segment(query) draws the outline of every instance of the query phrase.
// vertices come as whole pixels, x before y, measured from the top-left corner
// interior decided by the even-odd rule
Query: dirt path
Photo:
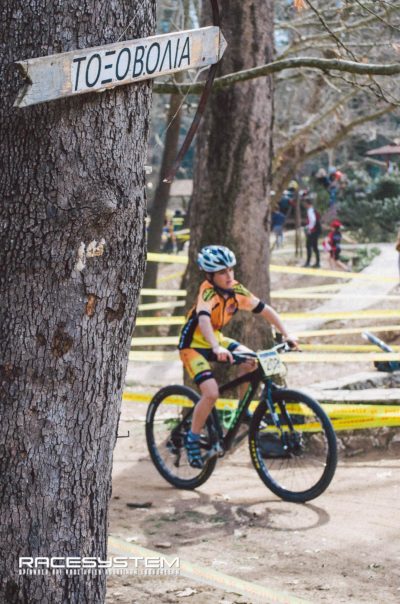
[[[295,505],[280,501],[264,487],[252,467],[245,443],[234,455],[220,463],[207,483],[195,492],[179,491],[169,486],[158,474],[146,455],[142,422],[134,419],[140,414],[137,407],[124,409],[121,431],[131,429],[132,439],[119,441],[115,453],[116,473],[113,486],[110,533],[163,553],[179,555],[183,559],[219,570],[227,574],[300,596],[311,602],[372,602],[396,603],[400,600],[399,547],[400,529],[398,517],[400,459],[387,455],[355,458],[341,461],[333,482],[327,492],[309,505]],[[109,582],[108,602],[134,603],[187,601],[194,604],[217,603],[241,603],[253,601],[184,578],[180,578],[112,577]],[[148,509],[130,509],[128,503],[152,503]],[[181,594],[188,588],[196,592],[185,599]]]

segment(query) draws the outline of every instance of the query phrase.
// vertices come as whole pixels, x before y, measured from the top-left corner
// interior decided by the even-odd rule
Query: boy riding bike
[[[198,255],[198,265],[205,273],[206,280],[201,284],[196,302],[188,314],[186,322],[181,331],[178,348],[184,366],[201,391],[201,397],[194,410],[191,429],[184,440],[190,466],[201,469],[204,465],[200,448],[200,433],[219,395],[218,385],[213,375],[209,361],[228,361],[233,364],[232,352],[251,352],[248,348],[236,341],[226,337],[221,333],[221,329],[227,324],[238,310],[246,310],[262,316],[279,331],[293,347],[298,347],[295,339],[289,337],[288,333],[279,316],[273,309],[251,293],[245,287],[235,280],[233,268],[236,264],[235,254],[226,247],[213,245],[204,247]],[[253,367],[253,360],[240,366],[240,376]]]

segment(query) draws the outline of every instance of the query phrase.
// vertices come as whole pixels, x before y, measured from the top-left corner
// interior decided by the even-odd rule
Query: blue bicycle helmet
[[[202,248],[198,255],[197,261],[200,268],[206,272],[212,273],[227,268],[233,268],[236,264],[236,258],[233,252],[224,246],[211,245]]]

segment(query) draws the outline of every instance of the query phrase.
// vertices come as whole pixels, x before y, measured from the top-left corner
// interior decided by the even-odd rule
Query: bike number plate
[[[286,371],[285,365],[282,362],[277,352],[273,351],[271,352],[266,352],[258,353],[258,358],[264,374],[267,378],[275,375],[285,375]]]

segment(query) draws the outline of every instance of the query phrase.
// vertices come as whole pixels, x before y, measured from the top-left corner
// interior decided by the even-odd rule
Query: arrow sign
[[[16,63],[23,76],[27,79],[27,83],[20,91],[14,105],[19,108],[60,98],[102,90],[164,75],[217,63],[222,56],[227,45],[219,27],[211,26],[198,29],[183,31],[123,42],[21,61]]]

